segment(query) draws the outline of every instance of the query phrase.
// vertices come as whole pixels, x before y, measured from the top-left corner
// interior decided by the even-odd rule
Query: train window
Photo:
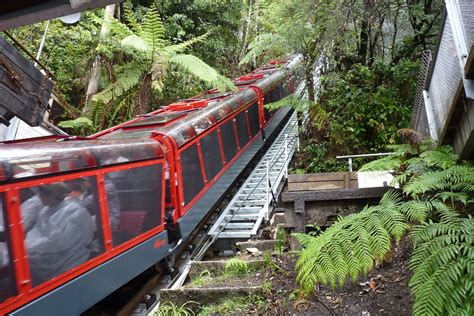
[[[184,199],[186,205],[201,191],[204,186],[198,152],[197,148],[198,147],[194,144],[181,152],[181,164],[183,181]]]
[[[0,303],[1,303],[8,298],[17,294],[14,273],[13,265],[10,253],[11,253],[9,245],[10,245],[9,238],[8,230],[8,226],[6,222],[6,207],[4,198],[4,194],[0,192]]]
[[[225,157],[225,161],[228,162],[234,157],[237,152],[237,146],[235,134],[234,130],[234,126],[232,120],[229,120],[229,121],[220,126],[221,136],[224,152]]]
[[[260,130],[259,117],[258,109],[258,105],[259,104],[255,103],[251,105],[248,110],[248,114],[250,125],[251,136],[255,136],[258,132]]]
[[[101,224],[96,181],[96,177],[85,177],[79,179],[42,185],[37,187],[28,188],[21,190],[21,204],[20,208],[25,235],[25,244],[28,256],[31,278],[34,287],[76,267],[103,252],[103,239],[101,231]]]
[[[192,125],[196,134],[197,135],[201,133],[213,124],[213,117],[210,115],[203,117],[193,122]]]
[[[247,144],[249,140],[248,129],[245,110],[237,115],[236,116],[236,122],[240,147],[242,148]]]
[[[122,141],[118,143],[109,142],[102,146],[93,149],[94,152],[99,161],[101,166],[117,164],[133,161],[137,161],[156,158],[160,157],[162,154],[161,146],[155,141],[151,139],[138,139],[131,141]]]
[[[207,180],[209,181],[213,179],[222,168],[223,167],[219,144],[218,139],[217,131],[213,131],[207,135],[200,141],[201,149],[203,157]]]
[[[12,166],[13,174],[13,178],[18,179],[47,174],[74,170],[83,169],[96,166],[96,164],[88,150],[76,150],[69,152],[64,148],[58,147],[48,153],[46,148],[41,154],[40,152],[27,154],[21,157],[11,159],[8,163]]]
[[[227,116],[232,113],[232,109],[227,105],[222,105],[224,106],[221,106],[217,109],[213,111],[213,114],[217,121],[219,121],[226,117]]]
[[[113,245],[117,246],[151,229],[161,225],[162,221],[162,164],[154,165],[114,172],[107,173],[105,177],[105,188],[107,195],[107,199],[109,214],[109,220],[112,233]]]

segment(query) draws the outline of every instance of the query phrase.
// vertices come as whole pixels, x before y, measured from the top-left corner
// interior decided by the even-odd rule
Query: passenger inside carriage
[[[39,196],[44,206],[40,211],[38,215],[38,219],[32,229],[27,233],[25,242],[29,260],[30,271],[33,285],[37,285],[65,272],[86,261],[90,258],[91,252],[90,245],[94,236],[94,228],[88,211],[73,199],[66,199],[69,192],[67,185],[63,182],[39,186],[38,189]]]

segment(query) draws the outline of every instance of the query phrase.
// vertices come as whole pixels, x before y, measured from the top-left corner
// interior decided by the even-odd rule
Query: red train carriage
[[[240,91],[235,93],[218,93],[212,90],[206,95],[184,100],[86,138],[43,138],[27,141],[4,143],[0,149],[0,312],[18,315],[37,314],[59,315],[80,313],[154,264],[172,255],[173,249],[187,238],[208,213],[223,197],[247,165],[284,123],[291,111],[288,107],[272,113],[264,109],[264,103],[274,102],[291,93],[293,83],[290,74],[296,62],[279,64],[272,63],[236,80]]]

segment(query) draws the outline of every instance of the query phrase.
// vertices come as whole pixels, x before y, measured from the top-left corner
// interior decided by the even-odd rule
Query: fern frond
[[[86,117],[80,117],[73,120],[69,120],[63,121],[58,123],[59,126],[63,128],[69,128],[73,130],[74,130],[74,132],[79,134],[83,132],[84,131],[88,131],[93,130],[95,125],[93,121]]]
[[[236,89],[235,85],[233,84],[231,80],[221,75],[213,68],[197,57],[192,55],[184,54],[178,54],[170,57],[170,61],[186,70],[190,73],[195,76],[199,79],[204,81],[210,84],[214,87],[221,91],[227,91]]]
[[[170,45],[163,48],[163,52],[171,56],[175,54],[182,53],[186,52],[191,46],[197,43],[203,42],[209,35],[209,33],[206,33],[206,34],[196,37],[184,42],[173,45]]]
[[[167,43],[165,36],[165,29],[156,6],[157,5],[153,5],[147,12],[145,16],[143,21],[142,32],[142,37],[143,39],[151,49],[153,53],[158,50],[164,47]]]
[[[405,217],[399,210],[402,200],[400,194],[395,191],[389,191],[384,196],[379,206],[367,207],[359,213],[340,218],[329,228],[320,235],[316,237],[299,234],[295,235],[302,243],[303,249],[295,267],[298,272],[297,280],[303,289],[308,292],[313,291],[317,283],[328,284],[333,287],[338,283],[341,287],[349,277],[355,281],[361,274],[367,274],[373,266],[376,260],[383,260],[390,250],[392,238],[401,238],[408,228]]]
[[[442,191],[461,190],[466,192],[471,191],[474,187],[474,168],[467,166],[454,166],[445,170],[425,173],[419,176],[414,178],[405,186],[403,190],[407,195],[416,196],[433,191]]]
[[[403,204],[400,208],[400,212],[410,221],[414,221],[421,222],[425,221],[429,214],[431,214],[433,210],[433,206],[430,201],[422,200],[416,199],[418,200],[410,200]]]
[[[414,228],[412,235],[415,247],[410,262],[410,267],[413,271],[413,276],[409,283],[411,289],[415,297],[415,301],[413,309],[414,315],[460,315],[472,310],[473,286],[473,274],[472,265],[474,254],[474,250],[472,234],[474,230],[474,222],[471,217],[462,219],[453,222],[425,223]]]
[[[383,158],[375,160],[363,165],[359,170],[360,171],[390,171],[395,170],[399,168],[402,162],[400,157],[398,154],[394,154]]]
[[[142,73],[142,70],[138,67],[131,63],[121,67],[117,67],[116,76],[116,82],[110,84],[104,89],[100,92],[94,95],[92,99],[95,102],[101,102],[107,104],[121,96],[125,93],[130,90],[138,84],[139,84]]]
[[[424,161],[429,165],[435,167],[443,169],[447,169],[454,166],[458,160],[458,156],[450,146],[441,146],[429,151],[426,151],[420,154],[420,158]]]
[[[142,36],[142,27],[138,21],[137,20],[133,12],[133,8],[131,3],[130,1],[126,1],[123,6],[124,10],[124,16],[126,21],[135,35],[140,36]]]
[[[282,39],[280,35],[271,33],[263,33],[255,37],[253,41],[249,44],[248,51],[242,59],[238,65],[243,65],[247,64],[251,62],[256,58],[262,55],[267,51],[277,46]]]

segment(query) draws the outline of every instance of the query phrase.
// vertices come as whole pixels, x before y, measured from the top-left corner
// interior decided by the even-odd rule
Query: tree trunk
[[[248,5],[249,6],[247,15],[242,20],[240,35],[241,35],[241,43],[240,47],[239,60],[242,60],[247,50],[249,33],[250,28],[251,24],[253,11],[252,11],[254,3],[254,1],[253,0],[249,0]]]
[[[98,92],[99,84],[100,80],[101,68],[100,56],[97,54],[93,63],[90,77],[86,93],[86,98],[84,107],[82,112],[86,115],[90,114],[91,108],[91,100],[92,96]],[[114,17],[115,8],[115,4],[109,5],[105,8],[104,16],[101,28],[100,37],[99,41],[103,40],[107,36],[109,32],[109,20]]]
[[[312,102],[315,102],[314,78],[313,75],[313,63],[311,59],[309,58],[305,58],[305,83],[308,95],[308,100]]]
[[[141,83],[135,99],[135,108],[136,114],[141,115],[145,115],[148,111],[148,107],[150,102],[151,92],[151,84],[152,80],[150,74],[147,74],[143,79],[142,83]]]

